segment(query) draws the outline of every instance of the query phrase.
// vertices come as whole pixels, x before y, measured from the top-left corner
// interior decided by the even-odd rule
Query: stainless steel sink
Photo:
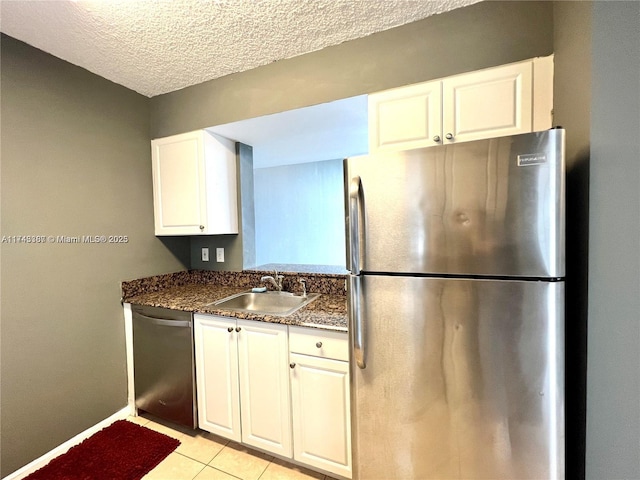
[[[299,309],[309,304],[321,295],[317,293],[308,294],[304,297],[287,292],[270,291],[261,293],[249,292],[244,292],[230,296],[207,305],[208,306],[215,306],[225,310],[249,312],[259,314],[279,316],[286,316],[290,315]]]

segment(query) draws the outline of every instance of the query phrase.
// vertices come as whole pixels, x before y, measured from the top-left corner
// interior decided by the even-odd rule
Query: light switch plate
[[[202,261],[207,262],[209,261],[209,248],[207,247],[203,247],[201,250],[201,255]]]
[[[219,262],[224,262],[224,248],[216,248],[216,261]]]

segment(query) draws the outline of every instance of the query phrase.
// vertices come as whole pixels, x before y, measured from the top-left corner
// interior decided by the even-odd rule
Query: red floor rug
[[[67,451],[64,455],[55,458],[45,466],[25,478],[26,480],[138,480],[155,467],[179,445],[179,441],[160,433],[125,420],[118,420]]]

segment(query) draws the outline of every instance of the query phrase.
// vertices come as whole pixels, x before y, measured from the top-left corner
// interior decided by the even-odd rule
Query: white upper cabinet
[[[152,140],[152,164],[154,203],[155,235],[163,235],[233,234],[238,233],[235,142],[202,130],[173,136]]]
[[[369,95],[369,122],[370,152],[408,149],[523,133],[551,128],[552,120],[553,56],[493,68],[385,91]]]
[[[430,144],[436,144],[436,137],[440,138],[442,134],[442,86],[440,81],[433,81],[386,91],[369,95],[369,105],[368,109],[369,121],[370,152],[390,150],[417,148]]]
[[[457,76],[443,80],[443,130],[445,143],[468,141],[492,137],[524,133],[532,131],[532,86],[533,70],[532,62],[526,62]]]

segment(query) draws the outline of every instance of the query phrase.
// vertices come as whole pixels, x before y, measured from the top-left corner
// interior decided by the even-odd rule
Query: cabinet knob
[[[233,330],[233,327],[229,327],[227,328],[228,332],[233,332],[234,328]]]
[[[454,136],[452,133],[447,133],[445,136],[446,139],[451,140],[455,137]]]
[[[437,135],[433,137],[433,141],[437,143],[439,143],[441,141],[441,137],[438,135]]]
[[[236,327],[235,330],[236,332],[240,332],[241,331],[241,327]]]
[[[322,342],[317,342],[316,345],[317,348],[321,348],[322,346]]]
[[[296,364],[292,362],[292,363],[289,364],[290,368],[293,369],[295,368]]]
[[[199,227],[202,232],[205,228],[205,226],[204,225],[200,225]]]

